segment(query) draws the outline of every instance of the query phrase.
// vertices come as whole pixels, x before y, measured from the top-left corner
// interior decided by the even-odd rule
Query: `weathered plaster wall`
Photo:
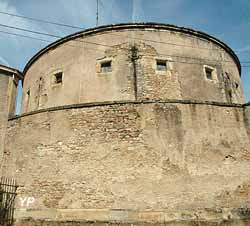
[[[24,84],[24,91],[22,113],[49,107],[80,103],[105,101],[128,100],[169,99],[206,100],[223,102],[244,103],[238,68],[233,59],[226,51],[216,44],[208,40],[192,35],[172,31],[141,28],[142,29],[131,29],[104,31],[65,42],[42,55],[32,64],[26,73]],[[99,73],[99,62],[106,59],[112,59],[112,73]],[[216,78],[212,81],[205,78],[204,71],[204,64],[213,67],[216,71]],[[169,60],[167,72],[156,72],[156,59]],[[59,85],[53,85],[53,74],[58,71],[63,71],[63,83]],[[133,55],[132,46],[135,46],[135,62],[132,61]],[[26,95],[29,89],[30,97]]]
[[[3,152],[4,144],[4,140],[6,129],[7,122],[8,118],[8,93],[9,77],[4,75],[0,74],[0,156],[2,156]]]
[[[238,209],[249,207],[250,201],[250,182],[249,178],[250,164],[250,142],[244,122],[243,108],[239,106],[223,106],[200,104],[168,103],[161,102],[155,103],[145,103],[104,104],[99,106],[84,106],[77,108],[51,111],[47,111],[10,120],[8,126],[8,135],[6,139],[6,150],[11,153],[6,159],[6,175],[14,172],[20,186],[16,205],[18,218],[29,216],[54,219],[67,219],[116,220],[122,219],[129,222],[131,215],[123,212],[119,215],[106,214],[105,210],[118,209],[122,210],[141,211],[150,210],[162,212],[166,221],[179,219],[188,212],[188,218],[230,218],[234,215],[232,211],[236,211],[238,217]],[[84,210],[94,211],[92,215],[84,215]],[[199,209],[205,211],[206,215],[199,214]],[[177,215],[171,218],[171,210]],[[149,215],[147,219],[151,219],[155,215]],[[33,216],[31,210],[37,210]],[[217,210],[220,217],[215,217]]]
[[[15,113],[15,103],[17,91],[17,85],[18,81],[14,79],[12,75],[8,73],[6,73],[0,70],[0,161],[1,163],[4,149],[4,140],[6,132],[8,118],[9,116],[13,116]]]
[[[248,134],[250,140],[250,101],[248,104],[247,102],[244,106],[245,123],[245,124]]]

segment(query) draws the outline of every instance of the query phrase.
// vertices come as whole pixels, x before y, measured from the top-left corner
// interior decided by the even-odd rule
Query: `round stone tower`
[[[22,113],[51,107],[82,103],[110,101],[161,100],[167,99],[213,101],[231,103],[243,103],[240,75],[240,64],[237,57],[230,48],[220,41],[206,34],[189,29],[163,24],[125,24],[101,27],[87,30],[66,37],[50,45],[42,50],[31,59],[25,68],[24,92]]]
[[[201,32],[172,25],[149,23],[104,26],[86,30],[61,39],[38,52],[27,64],[24,70],[24,78],[22,108],[22,115],[9,119],[5,147],[9,154],[5,156],[6,160],[5,175],[14,173],[20,185],[16,203],[16,217],[18,225],[61,225],[119,224],[211,225],[247,225],[249,217],[250,187],[249,173],[250,169],[250,143],[240,77],[241,67],[238,58],[227,45],[213,37]]]

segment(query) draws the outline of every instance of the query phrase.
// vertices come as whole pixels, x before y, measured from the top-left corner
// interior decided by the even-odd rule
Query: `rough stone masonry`
[[[4,109],[0,119],[5,124],[2,157],[2,175],[16,178],[19,185],[15,209],[15,224],[19,226],[52,225],[64,226],[69,225],[171,225],[175,226],[220,225],[241,226],[250,224],[250,104],[244,102],[240,76],[241,70],[238,58],[228,46],[215,38],[201,32],[171,25],[146,23],[147,24],[124,24],[105,26],[82,31],[59,40],[37,53],[28,63],[18,79],[23,80],[22,115],[13,116],[14,108]],[[4,97],[10,88],[1,90],[2,103],[8,105],[10,101]],[[6,71],[0,85],[6,87]],[[16,76],[17,71],[10,72]]]

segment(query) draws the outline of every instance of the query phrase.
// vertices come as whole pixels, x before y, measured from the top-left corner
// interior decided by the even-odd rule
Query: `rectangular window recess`
[[[205,66],[205,70],[206,78],[210,80],[213,80],[213,75],[212,77],[213,69],[206,67]]]
[[[101,72],[104,73],[108,72],[112,72],[112,62],[110,61],[104,61],[106,62],[101,62]]]
[[[159,71],[166,71],[167,69],[167,61],[165,60],[156,60],[156,70]]]
[[[58,72],[54,74],[54,82],[55,84],[59,84],[62,83],[63,75],[63,73],[62,72]]]
[[[28,95],[26,96],[30,96],[30,90],[27,90],[26,94]]]

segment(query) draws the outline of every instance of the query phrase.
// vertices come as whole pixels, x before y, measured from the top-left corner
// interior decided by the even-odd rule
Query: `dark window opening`
[[[212,73],[213,71],[214,70],[206,67],[205,70],[206,78],[210,80],[214,79],[213,78]]]
[[[106,62],[102,62],[101,65],[101,72],[106,73],[107,72],[111,72],[112,70],[112,65],[111,61],[104,61]]]
[[[29,109],[30,95],[31,93],[29,88],[26,92],[26,111],[30,110]]]
[[[236,89],[238,89],[239,85],[236,81],[235,84]]]
[[[167,61],[161,60],[157,60],[156,63],[156,67],[157,71],[166,71],[167,69]]]
[[[59,73],[55,73],[54,76],[55,80],[54,80],[56,84],[58,84],[62,83],[63,75],[63,73],[61,72],[57,72]]]

